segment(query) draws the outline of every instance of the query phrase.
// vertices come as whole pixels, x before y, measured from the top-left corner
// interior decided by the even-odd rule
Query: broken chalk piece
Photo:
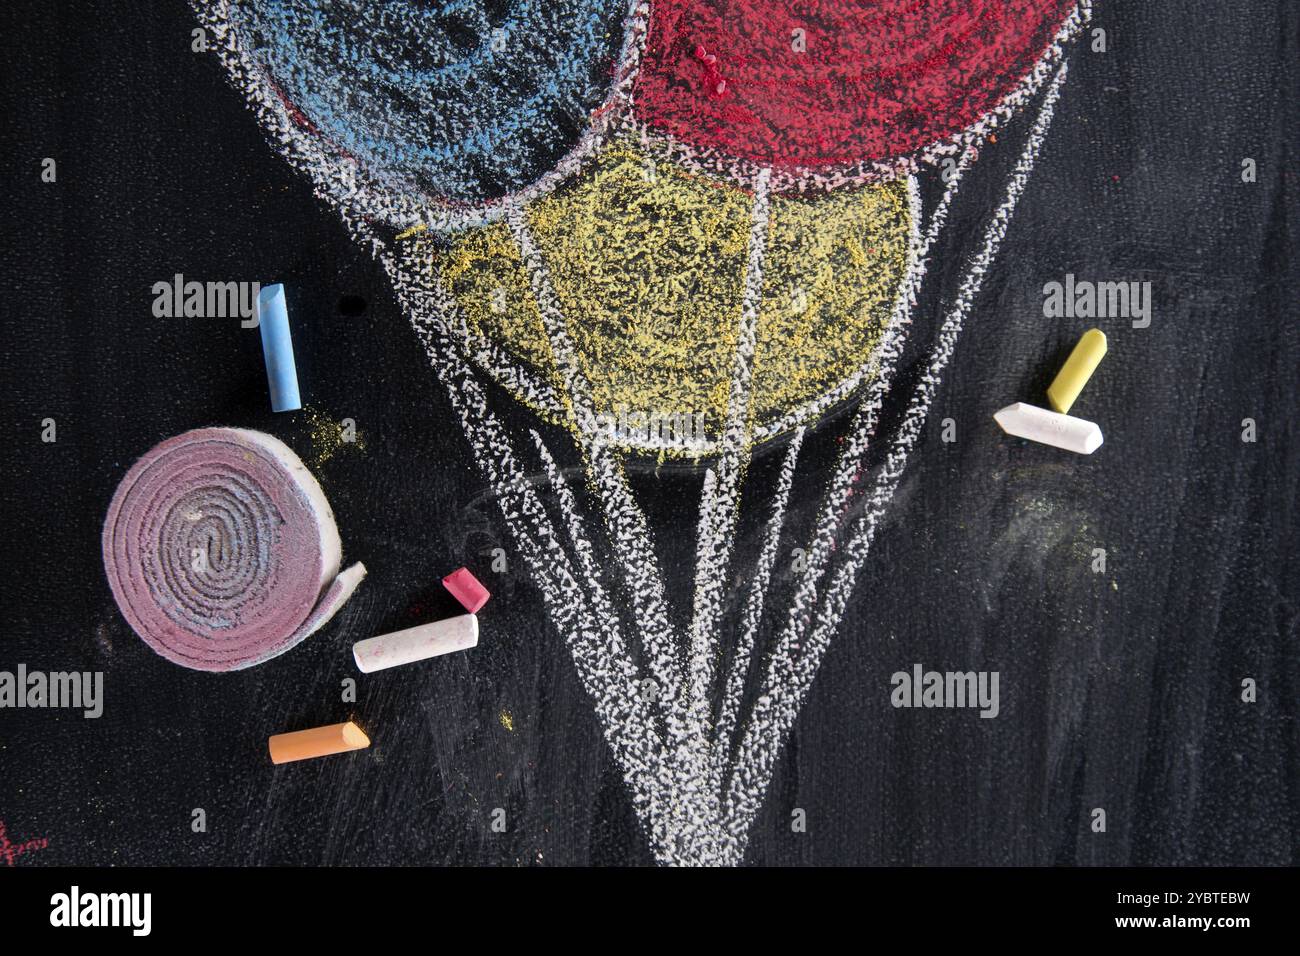
[[[353,647],[353,654],[357,667],[365,674],[476,647],[478,640],[478,622],[475,614],[466,614],[359,641]]]
[[[447,589],[465,608],[471,614],[476,614],[488,601],[490,594],[487,590],[466,567],[462,567],[443,578],[443,584]]]
[[[348,722],[271,736],[268,742],[271,759],[274,764],[279,764],[367,748],[371,745],[369,738],[354,722]]]
[[[1016,403],[1000,410],[993,417],[1007,434],[1083,454],[1091,454],[1104,442],[1100,428],[1094,423],[1024,403]]]
[[[274,284],[261,289],[258,298],[258,315],[264,356],[273,411],[277,412],[298,410],[302,408],[283,284]]]
[[[1094,327],[1083,334],[1047,391],[1048,400],[1053,409],[1062,414],[1067,413],[1087,383],[1107,351],[1107,340],[1105,334]]]

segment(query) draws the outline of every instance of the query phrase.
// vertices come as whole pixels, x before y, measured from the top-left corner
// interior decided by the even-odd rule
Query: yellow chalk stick
[[[370,747],[369,738],[356,724],[349,722],[271,736],[268,743],[272,762],[278,764],[340,753]]]
[[[1047,396],[1052,409],[1065,415],[1076,400],[1107,351],[1107,342],[1105,334],[1094,327],[1083,334],[1047,391]]]

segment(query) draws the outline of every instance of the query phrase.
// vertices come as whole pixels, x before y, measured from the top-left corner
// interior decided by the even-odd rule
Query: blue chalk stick
[[[290,328],[282,283],[261,288],[258,299],[259,323],[273,412],[298,410],[302,407],[299,390]]]

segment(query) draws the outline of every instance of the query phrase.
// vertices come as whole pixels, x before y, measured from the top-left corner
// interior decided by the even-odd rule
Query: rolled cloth
[[[211,428],[189,431],[160,443],[136,462],[119,485],[107,513],[102,538],[105,568],[117,605],[135,632],[158,653],[177,664],[204,671],[226,671],[248,667],[285,652],[326,623],[348,598],[366,572],[359,562],[340,574],[342,547],[333,514],[317,481],[290,448],[270,435],[245,429]]]

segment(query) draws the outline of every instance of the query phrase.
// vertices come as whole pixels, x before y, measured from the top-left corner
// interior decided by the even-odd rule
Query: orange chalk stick
[[[268,744],[272,763],[278,764],[368,748],[371,740],[354,722],[349,722],[270,736]]]

